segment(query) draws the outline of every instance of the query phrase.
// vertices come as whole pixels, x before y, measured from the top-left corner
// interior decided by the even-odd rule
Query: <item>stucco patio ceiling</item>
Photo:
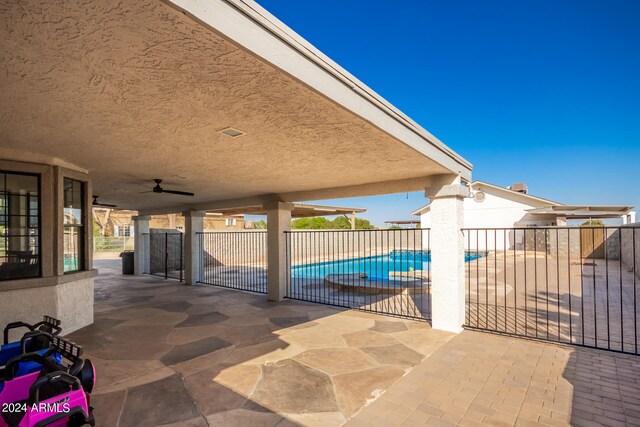
[[[272,198],[305,200],[335,197],[336,192],[317,190],[356,186],[352,193],[379,193],[419,189],[430,175],[456,173],[470,180],[471,165],[251,1],[194,0],[117,2],[43,0],[24,2],[12,0],[0,3],[0,65],[0,157],[71,164],[91,172],[95,195],[122,208],[156,212],[182,206],[197,208],[229,207]],[[197,193],[194,198],[166,194],[140,193],[153,185],[152,178],[165,178],[165,187]],[[219,132],[230,126],[246,133],[234,139]]]

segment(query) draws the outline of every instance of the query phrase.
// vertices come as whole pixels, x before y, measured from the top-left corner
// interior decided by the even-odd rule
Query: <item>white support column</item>
[[[191,285],[197,283],[201,278],[201,260],[198,233],[203,232],[205,211],[187,211],[182,213],[185,219],[184,246],[184,284]]]
[[[294,204],[282,202],[271,202],[264,204],[264,208],[267,212],[267,235],[268,257],[268,299],[271,301],[282,301],[286,293],[286,279],[287,275],[286,266],[286,238],[284,232],[291,230],[291,212]]]
[[[149,266],[149,256],[150,252],[149,245],[150,240],[148,234],[150,229],[149,222],[151,218],[150,216],[133,216],[134,229],[134,275],[141,275],[147,271]]]
[[[465,316],[465,268],[464,238],[461,229],[464,225],[464,211],[463,204],[464,198],[469,196],[469,188],[461,185],[459,177],[446,176],[436,182],[425,191],[425,195],[431,199],[430,207],[431,217],[431,254],[432,283],[431,290],[432,324],[433,328],[457,333],[461,331]]]

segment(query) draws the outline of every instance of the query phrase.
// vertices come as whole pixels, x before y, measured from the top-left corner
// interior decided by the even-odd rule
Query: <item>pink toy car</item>
[[[4,379],[4,386],[0,392],[1,417],[0,427],[51,427],[96,425],[90,404],[90,395],[95,383],[95,372],[92,362],[81,359],[82,348],[59,337],[53,337],[49,351],[62,355],[63,359],[69,362],[68,365],[58,363],[47,354],[27,353],[11,359],[5,366]],[[43,367],[40,371],[21,376],[16,376],[21,363],[37,362]]]

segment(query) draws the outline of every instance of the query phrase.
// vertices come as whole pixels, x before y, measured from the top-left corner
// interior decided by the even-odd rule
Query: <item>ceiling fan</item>
[[[190,192],[175,190],[164,189],[161,185],[161,184],[163,180],[161,179],[157,179],[157,178],[153,180],[156,184],[152,189],[151,191],[147,191],[142,193],[150,192],[159,193],[164,193],[180,195],[189,196],[194,196],[194,193]]]
[[[116,205],[105,203],[99,202],[98,199],[99,196],[97,195],[93,195],[93,201],[92,205],[97,207],[101,207],[114,208],[118,206]]]

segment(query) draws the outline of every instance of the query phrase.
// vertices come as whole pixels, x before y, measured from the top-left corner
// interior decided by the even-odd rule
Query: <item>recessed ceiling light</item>
[[[239,130],[229,127],[224,129],[220,130],[221,133],[233,138],[239,137],[245,135],[245,133]]]

